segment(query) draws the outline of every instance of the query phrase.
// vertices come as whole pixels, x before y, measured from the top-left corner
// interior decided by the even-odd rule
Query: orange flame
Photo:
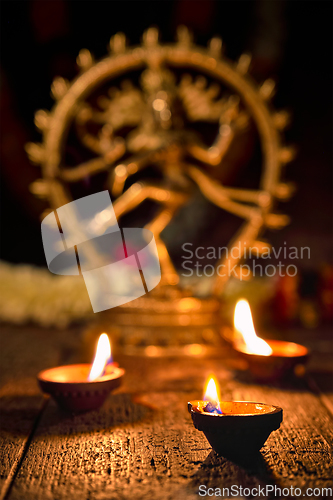
[[[268,356],[272,354],[272,350],[268,343],[262,339],[257,336],[254,326],[250,307],[249,303],[243,299],[238,301],[235,308],[234,317],[234,325],[236,330],[241,334],[243,342],[245,343],[248,352],[252,354],[257,354],[265,356]]]
[[[90,372],[88,378],[89,381],[92,381],[103,375],[106,366],[111,356],[111,348],[109,339],[107,334],[104,333],[100,335],[97,346],[95,358]]]
[[[205,389],[203,400],[211,402],[215,407],[216,405],[217,409],[221,411],[220,405],[220,401],[221,399],[220,394],[219,385],[215,377],[213,375],[209,377],[208,377],[205,388]]]

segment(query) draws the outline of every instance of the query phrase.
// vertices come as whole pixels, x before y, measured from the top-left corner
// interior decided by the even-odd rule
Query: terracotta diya
[[[240,334],[239,338],[232,344],[234,348],[247,363],[249,371],[256,380],[271,380],[280,379],[294,374],[299,375],[303,374],[305,370],[304,366],[308,359],[309,355],[309,351],[305,346],[291,342],[276,340],[269,340],[265,341],[257,336],[253,322],[250,306],[247,300],[243,300],[238,301],[235,308],[234,319],[235,330]]]
[[[241,401],[221,401],[219,396],[217,383],[213,376],[208,381],[205,393],[204,400],[192,401],[188,403],[188,410],[191,415],[193,423],[196,429],[203,432],[213,449],[219,454],[228,458],[233,458],[237,459],[255,454],[261,449],[271,432],[279,428],[283,418],[283,412],[281,408],[276,406],[261,403]]]
[[[121,379],[125,372],[123,369],[118,367],[116,363],[110,363],[111,357],[111,347],[107,334],[102,334],[99,339],[97,347],[95,359],[93,364],[80,364],[61,366],[45,370],[39,373],[37,378],[42,391],[52,396],[61,408],[71,412],[84,412],[99,408],[104,402],[110,392],[119,387],[121,383]]]

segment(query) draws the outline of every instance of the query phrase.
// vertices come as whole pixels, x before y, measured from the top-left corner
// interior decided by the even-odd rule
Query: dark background
[[[287,168],[286,178],[296,182],[298,189],[296,196],[281,209],[292,217],[292,224],[284,230],[266,235],[274,245],[283,244],[311,247],[311,261],[300,264],[312,271],[330,262],[332,253],[331,224],[332,218],[332,147],[332,3],[328,1],[284,1],[280,0],[234,1],[69,1],[61,0],[35,1],[1,1],[1,211],[2,223],[1,258],[14,263],[22,262],[45,265],[40,229],[39,217],[46,205],[29,193],[28,185],[39,176],[39,168],[29,164],[24,151],[26,141],[37,141],[41,139],[33,124],[34,111],[41,108],[51,109],[50,84],[57,74],[72,80],[76,73],[76,56],[81,48],[88,47],[97,58],[104,56],[110,36],[120,31],[124,31],[132,44],[139,43],[144,30],[154,24],[160,28],[163,41],[173,41],[177,25],[184,24],[193,30],[197,44],[206,44],[211,36],[220,35],[225,43],[227,56],[234,60],[244,51],[253,51],[253,72],[259,82],[272,76],[278,81],[278,90],[274,102],[275,107],[292,109],[293,123],[286,136],[287,142],[296,144],[299,151],[297,159]]]

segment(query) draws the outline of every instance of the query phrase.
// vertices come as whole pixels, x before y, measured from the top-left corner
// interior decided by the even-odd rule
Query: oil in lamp
[[[271,432],[279,428],[282,421],[282,409],[276,406],[261,403],[241,401],[221,401],[219,394],[218,383],[212,375],[207,382],[203,400],[194,401],[188,402],[188,410],[191,415],[195,428],[203,432],[213,449],[219,454],[228,458],[232,458],[237,459],[257,453],[264,444]]]
[[[125,371],[112,361],[110,341],[107,335],[104,333],[100,335],[97,346],[95,358],[93,364],[80,364],[61,366],[45,370],[39,373],[37,378],[42,391],[52,396],[61,408],[71,412],[84,412],[96,409],[102,405],[110,392],[120,386],[122,376],[124,375]]]
[[[234,348],[239,354],[247,362],[250,373],[258,380],[273,380],[282,378],[294,373],[299,373],[304,370],[304,365],[308,359],[309,351],[305,346],[291,342],[276,340],[264,340],[258,337],[256,333],[249,303],[243,299],[237,302],[234,315],[234,326],[239,336],[234,342]]]

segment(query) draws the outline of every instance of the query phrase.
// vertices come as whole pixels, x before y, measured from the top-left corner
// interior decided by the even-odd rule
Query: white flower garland
[[[83,319],[93,315],[92,309],[83,278],[74,276],[57,276],[50,273],[47,269],[39,268],[28,265],[13,265],[0,261],[0,321],[23,324],[31,321],[46,327],[52,327],[63,328],[74,321]]]

